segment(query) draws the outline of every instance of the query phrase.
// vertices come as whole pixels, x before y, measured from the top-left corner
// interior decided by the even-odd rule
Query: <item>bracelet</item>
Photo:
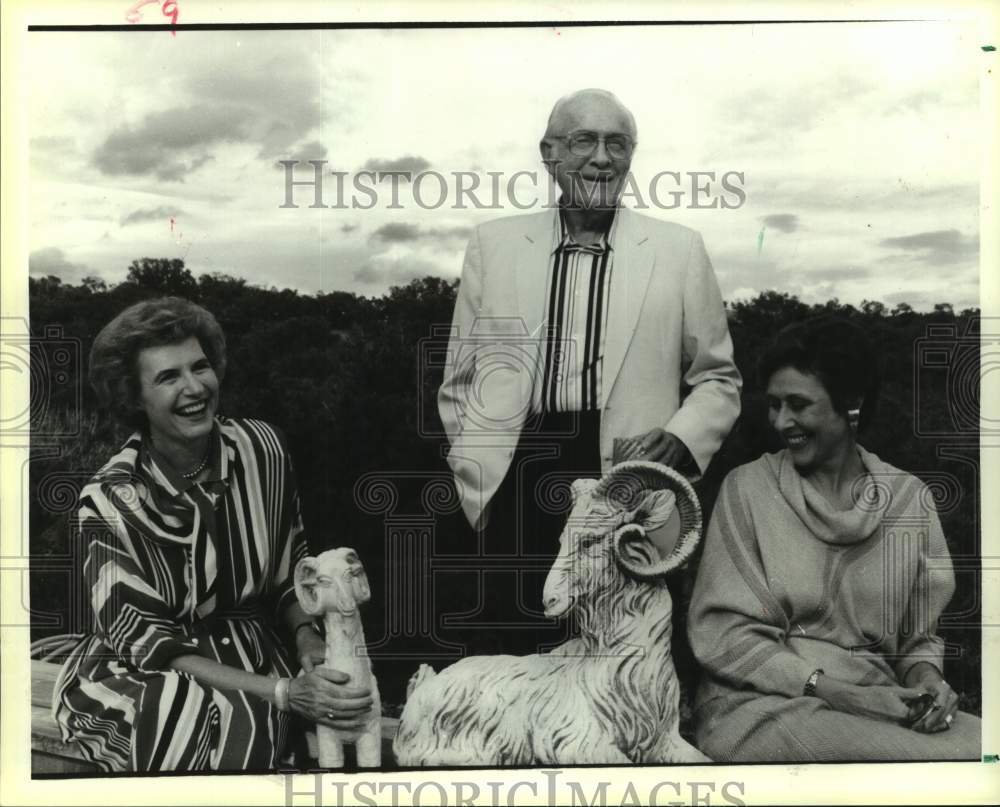
[[[290,678],[278,678],[275,684],[274,691],[274,699],[276,707],[282,712],[288,712],[290,708],[289,699],[289,694]]]
[[[813,697],[816,695],[816,686],[820,675],[825,673],[822,669],[815,669],[808,678],[804,687],[803,692],[804,696]]]

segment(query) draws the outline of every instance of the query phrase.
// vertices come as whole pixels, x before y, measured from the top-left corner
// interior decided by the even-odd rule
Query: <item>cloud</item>
[[[898,249],[913,255],[924,262],[938,264],[953,264],[967,261],[978,254],[978,238],[971,236],[967,236],[955,229],[922,232],[910,235],[884,239],[879,242],[880,247]]]
[[[353,279],[357,282],[367,284],[402,284],[418,278],[429,276],[445,277],[445,273],[437,265],[430,261],[411,257],[395,259],[382,256],[374,256],[353,272]]]
[[[471,235],[473,227],[469,226],[463,226],[458,226],[434,228],[427,231],[428,236],[438,238],[447,238],[466,239]]]
[[[916,310],[930,311],[936,305],[940,303],[948,303],[953,305],[956,311],[966,308],[979,306],[979,289],[976,283],[966,283],[955,286],[947,291],[939,291],[915,290],[889,293],[882,296],[881,301],[891,306],[901,303],[906,303]]]
[[[764,216],[762,220],[765,226],[778,230],[785,233],[790,233],[798,230],[798,216],[791,214],[773,214]]]
[[[780,90],[772,86],[751,86],[734,95],[720,96],[717,102],[716,115],[728,124],[722,134],[731,145],[731,150],[751,147],[758,152],[764,149],[772,153],[781,153],[787,146],[787,138],[774,136],[776,132],[801,134],[824,124],[830,109],[853,104],[879,88],[869,77],[844,72],[836,74],[821,82],[789,80]]]
[[[281,160],[274,163],[275,167],[280,170],[286,170],[281,161],[294,161],[298,161],[301,165],[292,166],[297,169],[304,166],[306,171],[309,171],[308,162],[314,160],[325,160],[328,154],[327,146],[316,140],[301,144],[285,156],[281,157]]]
[[[179,181],[212,158],[206,148],[221,142],[236,142],[248,138],[248,109],[236,106],[198,104],[186,107],[169,109],[147,115],[137,127],[123,126],[111,133],[93,154],[93,163],[102,173],[113,176],[128,175],[138,176],[153,175],[164,181]]]
[[[821,277],[833,280],[843,280],[862,279],[869,278],[871,274],[870,269],[859,266],[830,266],[815,270],[815,275]]]
[[[193,69],[178,83],[190,103],[147,115],[138,124],[119,126],[97,147],[92,163],[106,175],[154,176],[160,180],[179,181],[214,157],[210,150],[222,143],[256,144],[263,159],[324,159],[328,149],[316,140],[305,140],[321,123],[327,125],[346,116],[350,105],[345,99],[333,109],[322,106],[323,75],[317,68],[316,60],[303,53],[301,58],[288,58],[287,52],[267,58],[260,55],[245,62],[241,56],[225,69]],[[294,143],[302,144],[289,156]]]
[[[371,158],[366,161],[363,168],[383,173],[392,172],[402,172],[408,174],[411,179],[413,174],[421,173],[431,167],[431,163],[423,157],[408,155],[394,159]]]
[[[400,243],[411,242],[423,239],[433,240],[438,239],[458,238],[465,239],[471,234],[472,228],[468,226],[455,226],[421,229],[417,224],[392,222],[381,226],[372,233],[371,238],[394,243]]]
[[[348,102],[341,96],[336,107],[322,107],[321,96],[323,75],[316,60],[301,52],[293,54],[284,52],[259,61],[241,62],[238,69],[201,71],[186,78],[185,87],[193,96],[209,104],[227,106],[238,98],[241,104],[251,107],[251,124],[245,127],[246,141],[259,144],[261,158],[270,158],[285,153],[292,144],[301,140],[322,123],[328,124],[346,115]]]
[[[837,185],[814,173],[784,178],[771,174],[758,175],[750,187],[750,200],[756,206],[814,211],[824,215],[838,209],[853,214],[863,211],[874,217],[889,211],[924,211],[930,208],[977,207],[979,200],[979,184],[974,182],[923,184],[903,181],[898,178],[890,182],[885,179],[859,180]]]
[[[913,111],[919,113],[924,111],[925,107],[930,107],[935,110],[945,105],[947,100],[942,92],[935,89],[921,89],[900,97],[896,105],[896,110]]]
[[[751,255],[747,251],[735,252],[720,248],[712,257],[717,268],[716,272],[724,299],[731,301],[751,298],[761,291],[772,290],[793,294],[807,302],[822,302],[835,297],[847,302],[859,303],[863,297],[872,297],[871,287],[874,277],[864,261],[846,257],[843,263],[824,264],[798,260],[788,260],[766,255]]]
[[[92,269],[82,264],[73,263],[67,259],[63,250],[53,247],[48,247],[29,253],[29,274],[43,277],[52,275],[60,278],[64,281],[75,281],[94,273]]]
[[[375,230],[372,234],[372,238],[395,243],[414,241],[420,237],[420,230],[416,225],[405,223],[388,223]]]
[[[181,215],[182,211],[178,208],[170,206],[160,206],[155,208],[147,208],[136,210],[121,219],[120,226],[124,227],[130,225],[150,221],[163,221]]]
[[[65,136],[38,136],[30,139],[29,146],[32,152],[43,152],[47,154],[52,154],[69,153],[73,151],[75,146],[75,141],[73,137]]]

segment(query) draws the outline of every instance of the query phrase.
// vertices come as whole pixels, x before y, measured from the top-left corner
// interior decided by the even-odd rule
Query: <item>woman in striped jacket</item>
[[[296,561],[307,553],[293,468],[280,433],[264,422],[215,416],[226,362],[224,336],[212,314],[181,298],[163,298],[132,305],[106,326],[96,338],[90,357],[90,379],[102,404],[136,427],[136,432],[81,491],[74,548],[87,599],[74,610],[80,639],[62,667],[52,705],[65,740],[76,742],[103,771],[273,770],[281,759],[291,714],[344,729],[360,723],[372,704],[369,691],[351,686],[345,674],[322,667],[326,646],[297,602],[290,578]],[[284,645],[287,638],[306,673],[298,677]]]

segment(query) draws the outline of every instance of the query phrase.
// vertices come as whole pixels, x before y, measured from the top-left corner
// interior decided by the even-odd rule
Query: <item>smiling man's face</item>
[[[630,167],[635,139],[635,128],[630,113],[612,96],[601,93],[582,92],[557,105],[541,145],[542,158],[561,190],[563,202],[573,207],[592,209],[615,207]],[[588,134],[591,141],[597,139],[590,154],[573,153],[581,151],[580,144],[586,142]],[[571,145],[573,140],[577,141],[576,149]]]

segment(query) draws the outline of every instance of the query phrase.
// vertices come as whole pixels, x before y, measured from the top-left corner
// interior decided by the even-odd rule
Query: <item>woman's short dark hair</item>
[[[137,361],[140,351],[146,348],[177,344],[192,336],[196,338],[219,379],[223,378],[226,366],[226,348],[224,334],[214,316],[201,306],[179,297],[163,297],[134,304],[120,313],[100,331],[91,347],[89,365],[89,379],[101,407],[109,409],[129,426],[136,428],[145,425],[146,419],[138,404],[139,391]]]
[[[875,346],[861,327],[839,316],[820,316],[798,322],[784,328],[761,356],[758,363],[758,381],[764,389],[774,374],[783,368],[790,367],[818,378],[825,388],[836,411],[846,415],[848,409],[862,402],[859,420],[859,429],[866,427],[874,417],[879,392],[880,372],[879,360]]]

